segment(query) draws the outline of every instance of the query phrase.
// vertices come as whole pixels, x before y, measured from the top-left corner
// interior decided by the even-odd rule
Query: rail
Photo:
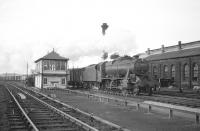
[[[27,92],[26,92],[14,85],[10,84],[9,85],[13,86],[18,89],[25,93],[26,94],[30,96],[43,104],[53,110],[57,113],[66,118],[72,122],[76,123],[78,125],[88,131],[97,131],[99,130],[95,128],[90,126],[90,125],[87,124],[73,117],[58,109],[57,109],[49,104],[43,101],[32,95]]]
[[[171,119],[173,116],[173,112],[174,110],[188,113],[196,115],[195,116],[195,120],[196,124],[199,124],[200,109],[196,108],[192,108],[183,106],[179,106],[170,104],[163,103],[151,101],[138,102],[127,100],[125,100],[117,98],[104,96],[100,96],[95,94],[92,94],[84,92],[67,89],[63,89],[66,91],[73,93],[78,93],[84,95],[85,95],[89,98],[92,97],[97,98],[100,100],[98,101],[103,101],[104,99],[108,102],[112,100],[112,101],[119,102],[123,103],[123,105],[128,106],[128,105],[133,106],[134,106],[139,110],[142,105],[147,105],[148,107],[148,111],[149,113],[152,109],[152,107],[157,107],[162,108],[169,109],[169,118]]]
[[[12,96],[13,100],[14,100],[18,107],[21,111],[22,113],[25,117],[33,130],[34,131],[39,131],[39,129],[37,129],[37,128],[33,122],[31,120],[26,113],[17,100],[10,90],[6,87],[6,88],[11,96]]]

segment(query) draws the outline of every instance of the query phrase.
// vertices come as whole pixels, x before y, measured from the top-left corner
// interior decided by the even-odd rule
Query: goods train
[[[139,94],[141,91],[146,92],[148,92],[150,96],[152,93],[152,88],[156,86],[157,86],[157,82],[153,79],[152,79],[148,73],[149,69],[149,65],[148,61],[141,59],[137,56],[133,57],[124,56],[112,61],[107,62],[103,62],[96,64],[91,65],[83,68],[75,69],[71,69],[70,72],[70,78],[69,85],[72,85],[73,87],[92,88],[97,88],[103,90],[109,90],[116,91],[124,93],[135,93]]]

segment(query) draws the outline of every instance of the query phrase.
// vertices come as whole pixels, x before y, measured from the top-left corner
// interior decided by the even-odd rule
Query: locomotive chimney
[[[163,53],[165,52],[165,48],[163,44],[161,47],[162,54]]]
[[[133,56],[135,59],[139,59],[139,55],[135,55]]]
[[[147,49],[147,54],[150,55],[150,48]]]
[[[182,48],[182,46],[181,41],[178,41],[178,50],[181,50]]]

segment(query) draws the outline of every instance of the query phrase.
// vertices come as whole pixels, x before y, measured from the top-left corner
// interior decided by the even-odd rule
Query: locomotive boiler
[[[150,88],[153,86],[152,81],[148,75],[149,65],[148,61],[140,59],[137,56],[133,58],[131,57],[127,58],[123,57],[113,61],[105,63],[104,71],[105,71],[102,76],[102,86],[105,90],[106,89],[114,90],[126,93],[127,92],[134,92],[134,91],[137,87],[138,91],[139,92],[144,91],[148,91],[152,90]]]
[[[106,77],[110,77],[117,78],[115,77],[122,78],[124,77],[128,74],[126,73],[141,75],[145,75],[148,71],[148,62],[144,60],[140,59],[118,59],[120,60],[116,60],[111,62],[107,62],[105,66],[105,71]]]

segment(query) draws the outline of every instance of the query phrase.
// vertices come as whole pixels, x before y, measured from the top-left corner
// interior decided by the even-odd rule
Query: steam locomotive
[[[157,84],[154,79],[152,79],[148,73],[149,69],[149,65],[148,61],[138,58],[138,56],[134,56],[136,57],[121,57],[116,60],[111,61],[107,62],[103,62],[96,64],[91,65],[83,68],[75,69],[71,69],[70,72],[70,77],[69,86],[71,83],[72,87],[74,87],[81,88],[79,87],[86,88],[97,88],[103,90],[110,90],[125,93],[134,93],[134,92],[138,94],[143,91],[144,92],[148,92],[149,95],[153,94],[152,93],[152,88],[156,86]]]

